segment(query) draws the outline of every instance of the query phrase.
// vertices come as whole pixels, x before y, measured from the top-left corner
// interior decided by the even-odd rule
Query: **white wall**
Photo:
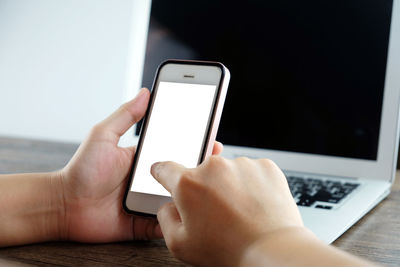
[[[132,97],[140,87],[150,6],[151,0],[0,0],[0,135],[72,142],[80,142],[88,132],[92,125],[101,120],[109,114],[123,102]]]

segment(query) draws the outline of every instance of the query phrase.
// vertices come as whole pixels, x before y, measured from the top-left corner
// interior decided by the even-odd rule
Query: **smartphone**
[[[160,206],[171,201],[171,195],[150,174],[151,165],[156,162],[165,161],[174,161],[183,165],[188,168],[194,168],[212,153],[230,78],[229,70],[223,64],[215,62],[172,60],[167,60],[158,67],[151,94],[149,105],[143,123],[135,156],[130,174],[130,178],[123,202],[123,206],[126,211],[137,215],[152,216],[156,215]]]

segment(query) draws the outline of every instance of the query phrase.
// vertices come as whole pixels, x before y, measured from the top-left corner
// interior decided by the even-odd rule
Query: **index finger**
[[[170,161],[166,162],[158,162],[153,164],[151,168],[151,173],[154,178],[168,191],[172,194],[172,193],[176,187],[183,173],[186,169],[185,167],[177,163]]]

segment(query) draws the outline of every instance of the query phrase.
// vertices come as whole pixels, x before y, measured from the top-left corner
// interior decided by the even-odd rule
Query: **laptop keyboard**
[[[335,180],[327,180],[303,177],[293,176],[287,176],[288,183],[292,194],[297,205],[300,206],[313,207],[323,209],[331,209],[338,204],[348,195],[361,184],[353,182],[343,182]]]

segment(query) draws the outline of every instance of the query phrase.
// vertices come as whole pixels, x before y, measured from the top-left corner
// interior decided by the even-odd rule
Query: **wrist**
[[[319,242],[314,234],[306,228],[302,226],[296,226],[292,227],[288,227],[276,230],[272,232],[263,235],[247,246],[243,252],[238,266],[269,266],[282,265],[281,258],[289,260],[291,255],[290,247],[295,243]]]
[[[66,240],[68,231],[67,232],[66,205],[64,195],[63,174],[63,170],[49,173],[50,195],[50,206],[51,214],[48,218],[46,229],[50,230],[48,233],[49,240]]]
[[[339,250],[322,242],[309,230],[304,227],[292,227],[276,231],[261,238],[248,247],[241,259],[240,266],[330,266],[334,267],[339,266],[375,266],[371,263],[367,262],[345,252]]]
[[[17,245],[54,240],[64,239],[65,219],[62,181],[60,172],[52,173],[37,173],[25,174],[3,175],[0,180],[0,208],[1,212],[0,229],[0,247]]]

